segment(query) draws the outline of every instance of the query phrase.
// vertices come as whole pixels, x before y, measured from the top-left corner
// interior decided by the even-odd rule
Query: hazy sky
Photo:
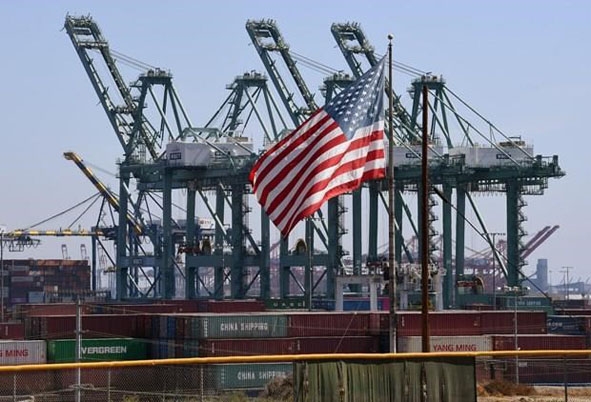
[[[336,69],[349,70],[329,31],[332,22],[359,22],[379,53],[386,53],[387,33],[395,34],[395,59],[420,69],[443,75],[449,87],[506,133],[518,135],[534,146],[534,154],[557,155],[567,176],[550,182],[545,195],[526,197],[526,229],[531,235],[548,225],[560,225],[560,229],[528,259],[530,271],[538,258],[548,258],[553,282],[562,279],[561,267],[572,266],[571,279],[591,277],[587,254],[591,216],[588,198],[591,170],[587,164],[591,146],[588,130],[591,52],[591,3],[584,1],[324,1],[182,1],[170,2],[144,0],[140,1],[0,1],[0,73],[3,80],[0,101],[1,134],[0,161],[0,222],[10,230],[27,227],[74,205],[94,193],[94,188],[75,166],[61,155],[71,149],[94,165],[114,173],[122,150],[63,26],[66,14],[93,16],[113,49],[173,72],[175,85],[194,123],[204,126],[228,94],[225,88],[238,75],[250,70],[265,71],[244,27],[248,19],[274,18],[292,50]],[[63,239],[43,239],[43,246],[20,254],[5,252],[5,258],[47,257],[61,259]],[[505,232],[504,217],[486,211],[490,204],[505,205],[503,196],[477,196],[490,231]],[[301,66],[307,85],[316,93],[325,76]],[[397,73],[394,81],[397,92],[404,93],[412,77]],[[69,226],[72,218],[44,223],[39,230]],[[81,239],[67,241],[71,257],[78,258]],[[116,177],[96,172],[114,189],[118,188]],[[137,78],[137,71],[123,69],[127,83]],[[82,226],[92,224],[94,217],[82,221]]]

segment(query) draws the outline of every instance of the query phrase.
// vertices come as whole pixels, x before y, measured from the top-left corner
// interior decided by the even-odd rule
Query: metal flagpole
[[[389,67],[389,89],[388,87],[389,103],[388,113],[389,127],[388,170],[388,205],[389,227],[389,252],[388,257],[389,281],[388,285],[390,306],[389,315],[390,324],[389,333],[389,352],[396,353],[396,345],[397,341],[396,328],[396,278],[395,255],[395,222],[394,201],[395,197],[394,180],[394,170],[393,151],[394,147],[393,140],[394,133],[393,122],[393,89],[392,72],[393,68],[392,59],[392,46],[393,34],[388,34],[389,43],[388,47]]]

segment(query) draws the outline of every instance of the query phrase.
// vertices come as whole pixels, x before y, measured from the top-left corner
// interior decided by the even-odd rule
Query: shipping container
[[[409,145],[405,146],[394,146],[392,151],[394,163],[395,166],[416,165],[421,165],[421,159],[422,149],[420,145]],[[436,158],[444,153],[442,145],[433,145],[429,146],[428,155],[429,160]],[[389,153],[386,153],[386,160],[389,160]]]
[[[0,324],[0,339],[23,340],[25,335],[24,330],[24,324],[21,322],[5,322]]]
[[[516,303],[518,310],[527,310],[544,311],[549,314],[552,314],[553,312],[552,302],[550,298],[542,296],[524,296],[516,297],[512,296],[498,295],[497,297],[497,301],[503,309],[510,310],[514,310]]]
[[[42,291],[29,291],[28,294],[28,303],[44,303],[45,295],[46,294]]]
[[[20,304],[13,306],[14,315],[16,319],[24,318],[30,315],[40,316],[45,315],[76,315],[76,303],[51,303],[33,304],[29,303],[27,304]],[[92,311],[91,307],[87,305],[82,305],[81,310],[82,314],[86,315],[91,313]]]
[[[287,363],[251,363],[247,364],[229,364],[209,366],[213,368],[213,381],[209,382],[215,384],[216,390],[257,390],[264,389],[269,382],[278,377],[286,377],[293,373],[293,364]]]
[[[265,311],[265,305],[263,301],[257,300],[229,300],[225,301],[209,300],[199,300],[200,307],[200,311],[214,313],[230,313],[255,312],[261,312]]]
[[[287,336],[287,318],[284,314],[262,313],[252,313],[248,314],[212,314],[178,315],[166,316],[167,329],[163,329],[164,320],[160,319],[160,330],[159,334],[161,338],[166,337],[172,331],[176,332],[177,328],[184,332],[184,338],[189,339],[214,338],[250,338],[281,337]],[[176,321],[168,321],[171,317],[175,320],[184,320],[183,324],[176,325]]]
[[[591,309],[587,307],[588,308],[559,308],[554,311],[555,315],[566,315],[587,316],[591,316]]]
[[[521,350],[575,350],[586,349],[587,341],[586,336],[574,335],[563,335],[546,334],[542,335],[519,335],[516,337],[513,335],[492,335],[492,346],[494,351],[509,350],[516,350],[516,346],[515,342],[517,341],[517,347]]]
[[[343,311],[370,311],[371,307],[371,302],[369,297],[357,297],[353,298],[344,298],[343,303]],[[378,297],[377,300],[377,307],[376,305],[378,311],[389,311],[389,301],[387,297]]]
[[[138,314],[142,313],[151,314],[164,314],[181,312],[179,306],[174,304],[120,304],[110,303],[108,304],[98,304],[94,306],[92,313],[95,314]]]
[[[264,302],[266,310],[286,310],[303,309],[307,308],[305,298],[284,298],[282,299],[266,299]]]
[[[485,335],[479,335],[475,336],[430,336],[429,340],[431,352],[465,352],[488,351],[492,351],[492,343],[491,336]],[[398,337],[397,342],[397,351],[403,353],[422,352],[422,336],[409,336],[407,337]]]
[[[552,305],[557,309],[587,309],[590,307],[587,299],[574,299],[560,299],[552,300]]]
[[[299,338],[278,338],[256,339],[242,338],[244,339],[205,339],[200,341],[199,346],[199,357],[255,355],[311,354],[316,353],[374,353],[379,351],[379,338],[374,336],[368,336],[366,337],[321,337]]]
[[[81,344],[81,362],[106,361],[135,360],[147,359],[148,358],[146,341],[137,339],[125,338],[103,338],[99,339],[82,339]],[[76,341],[73,339],[65,340],[51,340],[47,342],[47,362],[60,363],[74,362],[76,353]]]
[[[82,316],[82,323],[83,337],[88,338],[96,338],[103,337],[107,338],[118,337],[135,338],[138,332],[138,326],[137,324],[139,315],[86,315]],[[75,315],[44,316],[35,316],[31,315],[25,320],[30,323],[25,327],[27,339],[66,339],[71,338],[75,335],[76,323],[76,319]]]
[[[578,316],[562,315],[549,315],[547,321],[547,327],[548,333],[558,334],[579,335],[585,335],[591,331],[591,316],[582,315]]]
[[[450,155],[454,156],[462,154],[464,155],[466,167],[486,167],[506,165],[514,165],[516,162],[522,165],[527,163],[532,164],[532,158],[528,155],[533,155],[533,146],[524,144],[520,147],[510,146],[499,146],[493,147],[487,146],[455,147],[450,150]]]
[[[477,311],[450,310],[441,312],[429,312],[429,324],[430,334],[434,336],[465,335],[482,335],[481,322],[481,312]],[[422,312],[413,312],[403,311],[396,314],[397,322],[397,334],[400,336],[418,336],[422,334]],[[386,322],[386,330],[388,327],[389,317],[383,318]]]
[[[0,343],[0,365],[41,364],[46,362],[46,342],[42,340],[32,340],[28,341],[18,340],[2,340]]]
[[[295,345],[295,354],[315,354],[338,353],[376,353],[380,352],[380,341],[378,336],[348,336],[346,337],[338,336],[332,337],[306,337],[296,338]]]
[[[165,359],[178,357],[176,355],[176,343],[174,340],[164,339],[154,339],[150,341],[149,354],[150,359]]]
[[[498,310],[494,311],[480,311],[481,319],[482,334],[511,334],[515,332],[515,311],[507,310]],[[547,314],[543,311],[521,311],[517,310],[517,331],[521,334],[543,334],[547,332]]]
[[[291,337],[332,336],[350,336],[369,335],[370,323],[370,313],[334,312],[292,312],[287,314],[287,332],[286,336]]]
[[[172,305],[176,306],[178,313],[194,313],[201,312],[201,305],[200,301],[188,299],[184,300],[179,299],[177,300],[164,300],[160,302],[161,304]]]

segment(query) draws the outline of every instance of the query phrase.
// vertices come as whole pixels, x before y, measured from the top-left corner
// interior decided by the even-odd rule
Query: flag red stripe
[[[294,217],[284,229],[281,233],[286,236],[293,228],[297,222],[312,215],[324,202],[336,196],[349,192],[358,188],[358,184],[354,182],[348,182],[328,192],[324,198],[319,202],[306,208],[296,215]],[[380,168],[375,170],[367,171],[364,173],[360,180],[362,182],[372,180],[376,180],[385,178],[385,172],[383,168]]]
[[[257,181],[258,183],[261,177],[265,177],[273,166],[273,161],[277,159],[281,160],[289,156],[297,147],[305,144],[327,121],[332,118],[321,109],[315,113],[308,119],[297,129],[288,135],[264,153],[254,164],[249,177],[250,181],[254,183],[256,192]]]
[[[332,99],[325,107],[319,110],[292,132],[264,153],[255,163],[251,170],[249,178],[258,201],[283,236],[287,236],[294,226],[302,219],[309,216],[319,209],[326,200],[359,187],[363,181],[384,178],[386,174],[384,144],[384,92],[383,88],[386,61],[384,57],[380,62]]]
[[[384,155],[383,149],[379,149],[368,153],[367,157],[356,159],[342,165],[329,177],[322,179],[317,179],[311,187],[305,190],[305,194],[300,193],[298,198],[290,204],[290,208],[282,211],[280,215],[274,219],[281,231],[288,233],[291,229],[299,220],[311,215],[314,212],[327,200],[333,197],[350,191],[358,187],[362,181],[373,179],[380,179],[385,177],[385,170],[383,166],[368,170],[359,175],[354,176],[353,178],[327,190],[326,189],[336,178],[344,173],[353,172],[373,163],[383,161]],[[306,206],[304,205],[312,197],[319,195],[320,193],[321,197],[311,204]]]
[[[336,123],[331,123],[320,132],[315,139],[315,149],[311,149],[307,147],[303,150],[292,151],[290,155],[281,159],[291,159],[287,164],[277,164],[277,166],[273,166],[257,175],[255,193],[257,193],[260,204],[270,209],[268,199],[271,192],[280,188],[290,188],[292,180],[297,180],[297,176],[293,174],[301,169],[298,165],[304,165],[314,163],[314,160],[345,141],[342,135],[335,135]],[[273,194],[276,198],[278,194]],[[284,181],[289,179],[289,182]]]
[[[347,156],[352,155],[357,150],[368,147],[372,139],[371,137],[362,137],[362,138],[347,142],[343,141],[343,143],[347,143],[348,147],[334,156],[320,161],[319,156],[328,153],[328,147],[324,147],[317,152],[312,159],[313,164],[307,166],[307,170],[298,172],[298,175],[293,175],[288,185],[279,193],[268,207],[269,216],[274,219],[273,215],[275,210],[280,204],[289,205],[290,209],[298,204],[298,200],[302,198],[304,194],[310,194],[310,190],[305,187],[317,180],[322,182],[326,178],[336,177],[339,166],[347,163]],[[380,142],[382,137],[378,132]],[[368,158],[364,155],[363,160]]]

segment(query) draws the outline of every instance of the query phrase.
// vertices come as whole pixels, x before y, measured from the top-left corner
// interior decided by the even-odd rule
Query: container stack
[[[24,303],[45,303],[47,294],[54,294],[62,292],[73,294],[87,291],[90,287],[90,267],[87,260],[43,260],[28,259],[24,260],[4,260],[5,272],[3,294],[9,305]]]
[[[83,347],[92,352],[84,360],[163,359],[167,358],[310,354],[359,353],[388,352],[390,312],[347,311],[339,312],[292,310],[286,307],[298,301],[271,305],[256,301],[216,301],[174,300],[147,304],[122,303],[84,304],[82,310]],[[588,335],[591,331],[591,315],[568,316],[548,315],[545,311],[475,310],[449,310],[429,313],[430,343],[432,352],[469,352],[522,349],[583,349],[589,346]],[[75,303],[31,304],[19,306],[13,310],[25,322],[19,326],[0,327],[0,332],[31,340],[46,341],[47,362],[73,361],[72,347],[75,330]],[[208,371],[208,382],[224,389],[245,389],[260,388],[277,373],[288,374],[292,369],[291,364],[218,365]],[[422,315],[417,311],[397,311],[396,316],[398,352],[421,352]],[[545,372],[544,364],[553,364],[540,360],[523,370],[522,379],[544,380],[535,374]],[[496,373],[506,377],[511,375],[511,359],[501,359],[502,367],[496,367]]]

